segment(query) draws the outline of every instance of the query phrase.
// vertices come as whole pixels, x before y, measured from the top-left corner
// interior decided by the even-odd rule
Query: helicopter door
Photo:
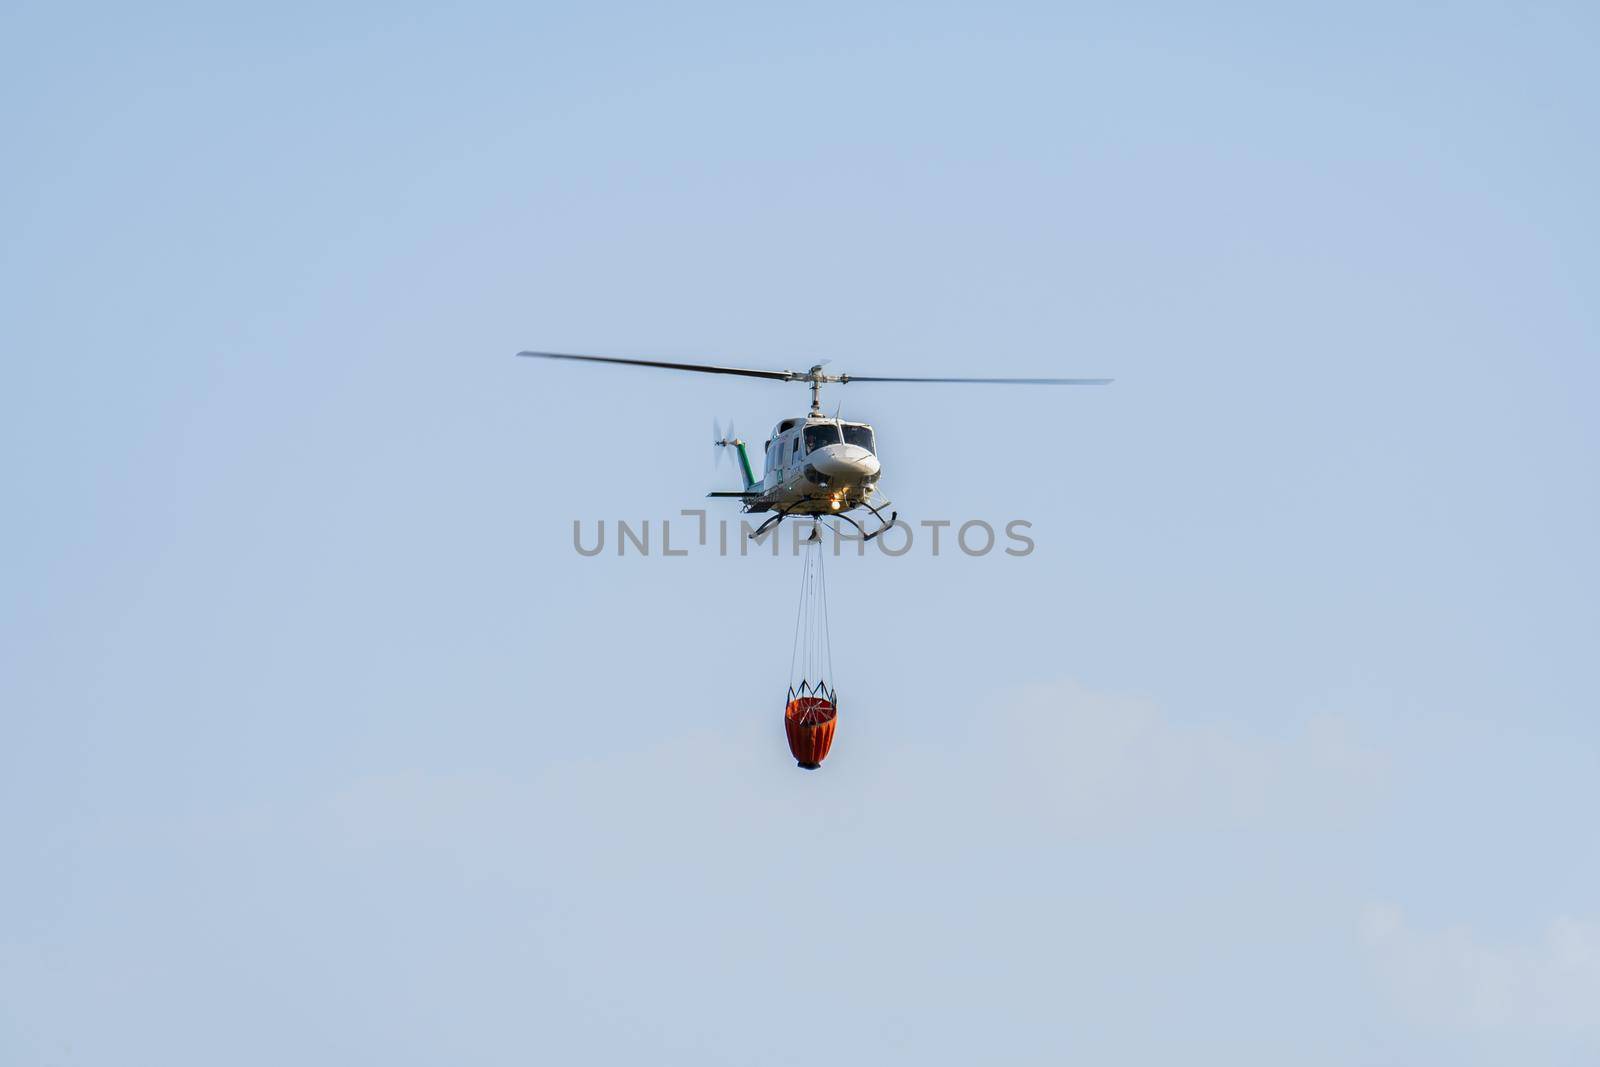
[[[771,490],[781,484],[783,475],[783,458],[785,443],[780,437],[770,446],[767,457],[768,461],[765,479],[767,489]]]

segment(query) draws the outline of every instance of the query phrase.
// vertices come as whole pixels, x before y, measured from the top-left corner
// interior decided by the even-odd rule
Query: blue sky
[[[1597,449],[1600,25],[1586,6],[1186,5],[461,6],[83,7],[32,5],[0,15],[8,217],[0,252],[5,388],[0,646],[0,1061],[22,1064],[534,1063],[1038,1063],[1579,1064],[1600,1053],[1600,849],[1596,848]],[[829,399],[878,427],[886,484],[904,518],[1032,522],[1032,556],[844,556],[829,571],[842,720],[834,754],[816,775],[794,770],[780,728],[798,561],[576,555],[572,521],[661,520],[732,479],[709,464],[713,416],[755,438],[806,403],[800,387],[515,360],[526,347],[868,373],[1115,376],[1109,390],[842,388]]]

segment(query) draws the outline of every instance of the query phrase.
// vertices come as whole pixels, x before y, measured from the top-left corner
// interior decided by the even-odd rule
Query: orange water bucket
[[[830,696],[793,696],[787,703],[785,711],[785,729],[790,749],[800,767],[807,769],[817,769],[828,754],[834,737],[838,713],[837,704]]]

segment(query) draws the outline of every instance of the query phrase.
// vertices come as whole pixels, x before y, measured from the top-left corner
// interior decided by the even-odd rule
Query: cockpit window
[[[839,428],[834,424],[817,424],[806,427],[804,434],[806,450],[809,453],[827,445],[840,443]]]
[[[873,431],[869,426],[861,425],[845,425],[843,429],[844,443],[861,447],[875,454]]]

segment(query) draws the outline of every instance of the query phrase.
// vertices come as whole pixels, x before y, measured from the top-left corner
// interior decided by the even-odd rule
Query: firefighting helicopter
[[[707,497],[740,500],[744,513],[772,513],[751,535],[758,538],[786,517],[839,518],[853,525],[868,541],[891,529],[897,514],[877,490],[881,471],[872,425],[827,417],[820,407],[821,385],[867,382],[1037,385],[1107,385],[1111,378],[891,377],[824,373],[825,360],[806,371],[753,369],[679,362],[545,352],[523,351],[517,355],[525,357],[628,365],[806,383],[811,391],[811,408],[806,415],[779,421],[764,445],[763,477],[756,479],[745,442],[734,435],[731,424],[725,433],[715,426],[715,448],[734,450],[743,484],[741,491],[712,491]],[[872,513],[881,525],[869,532],[847,513],[860,507]]]

